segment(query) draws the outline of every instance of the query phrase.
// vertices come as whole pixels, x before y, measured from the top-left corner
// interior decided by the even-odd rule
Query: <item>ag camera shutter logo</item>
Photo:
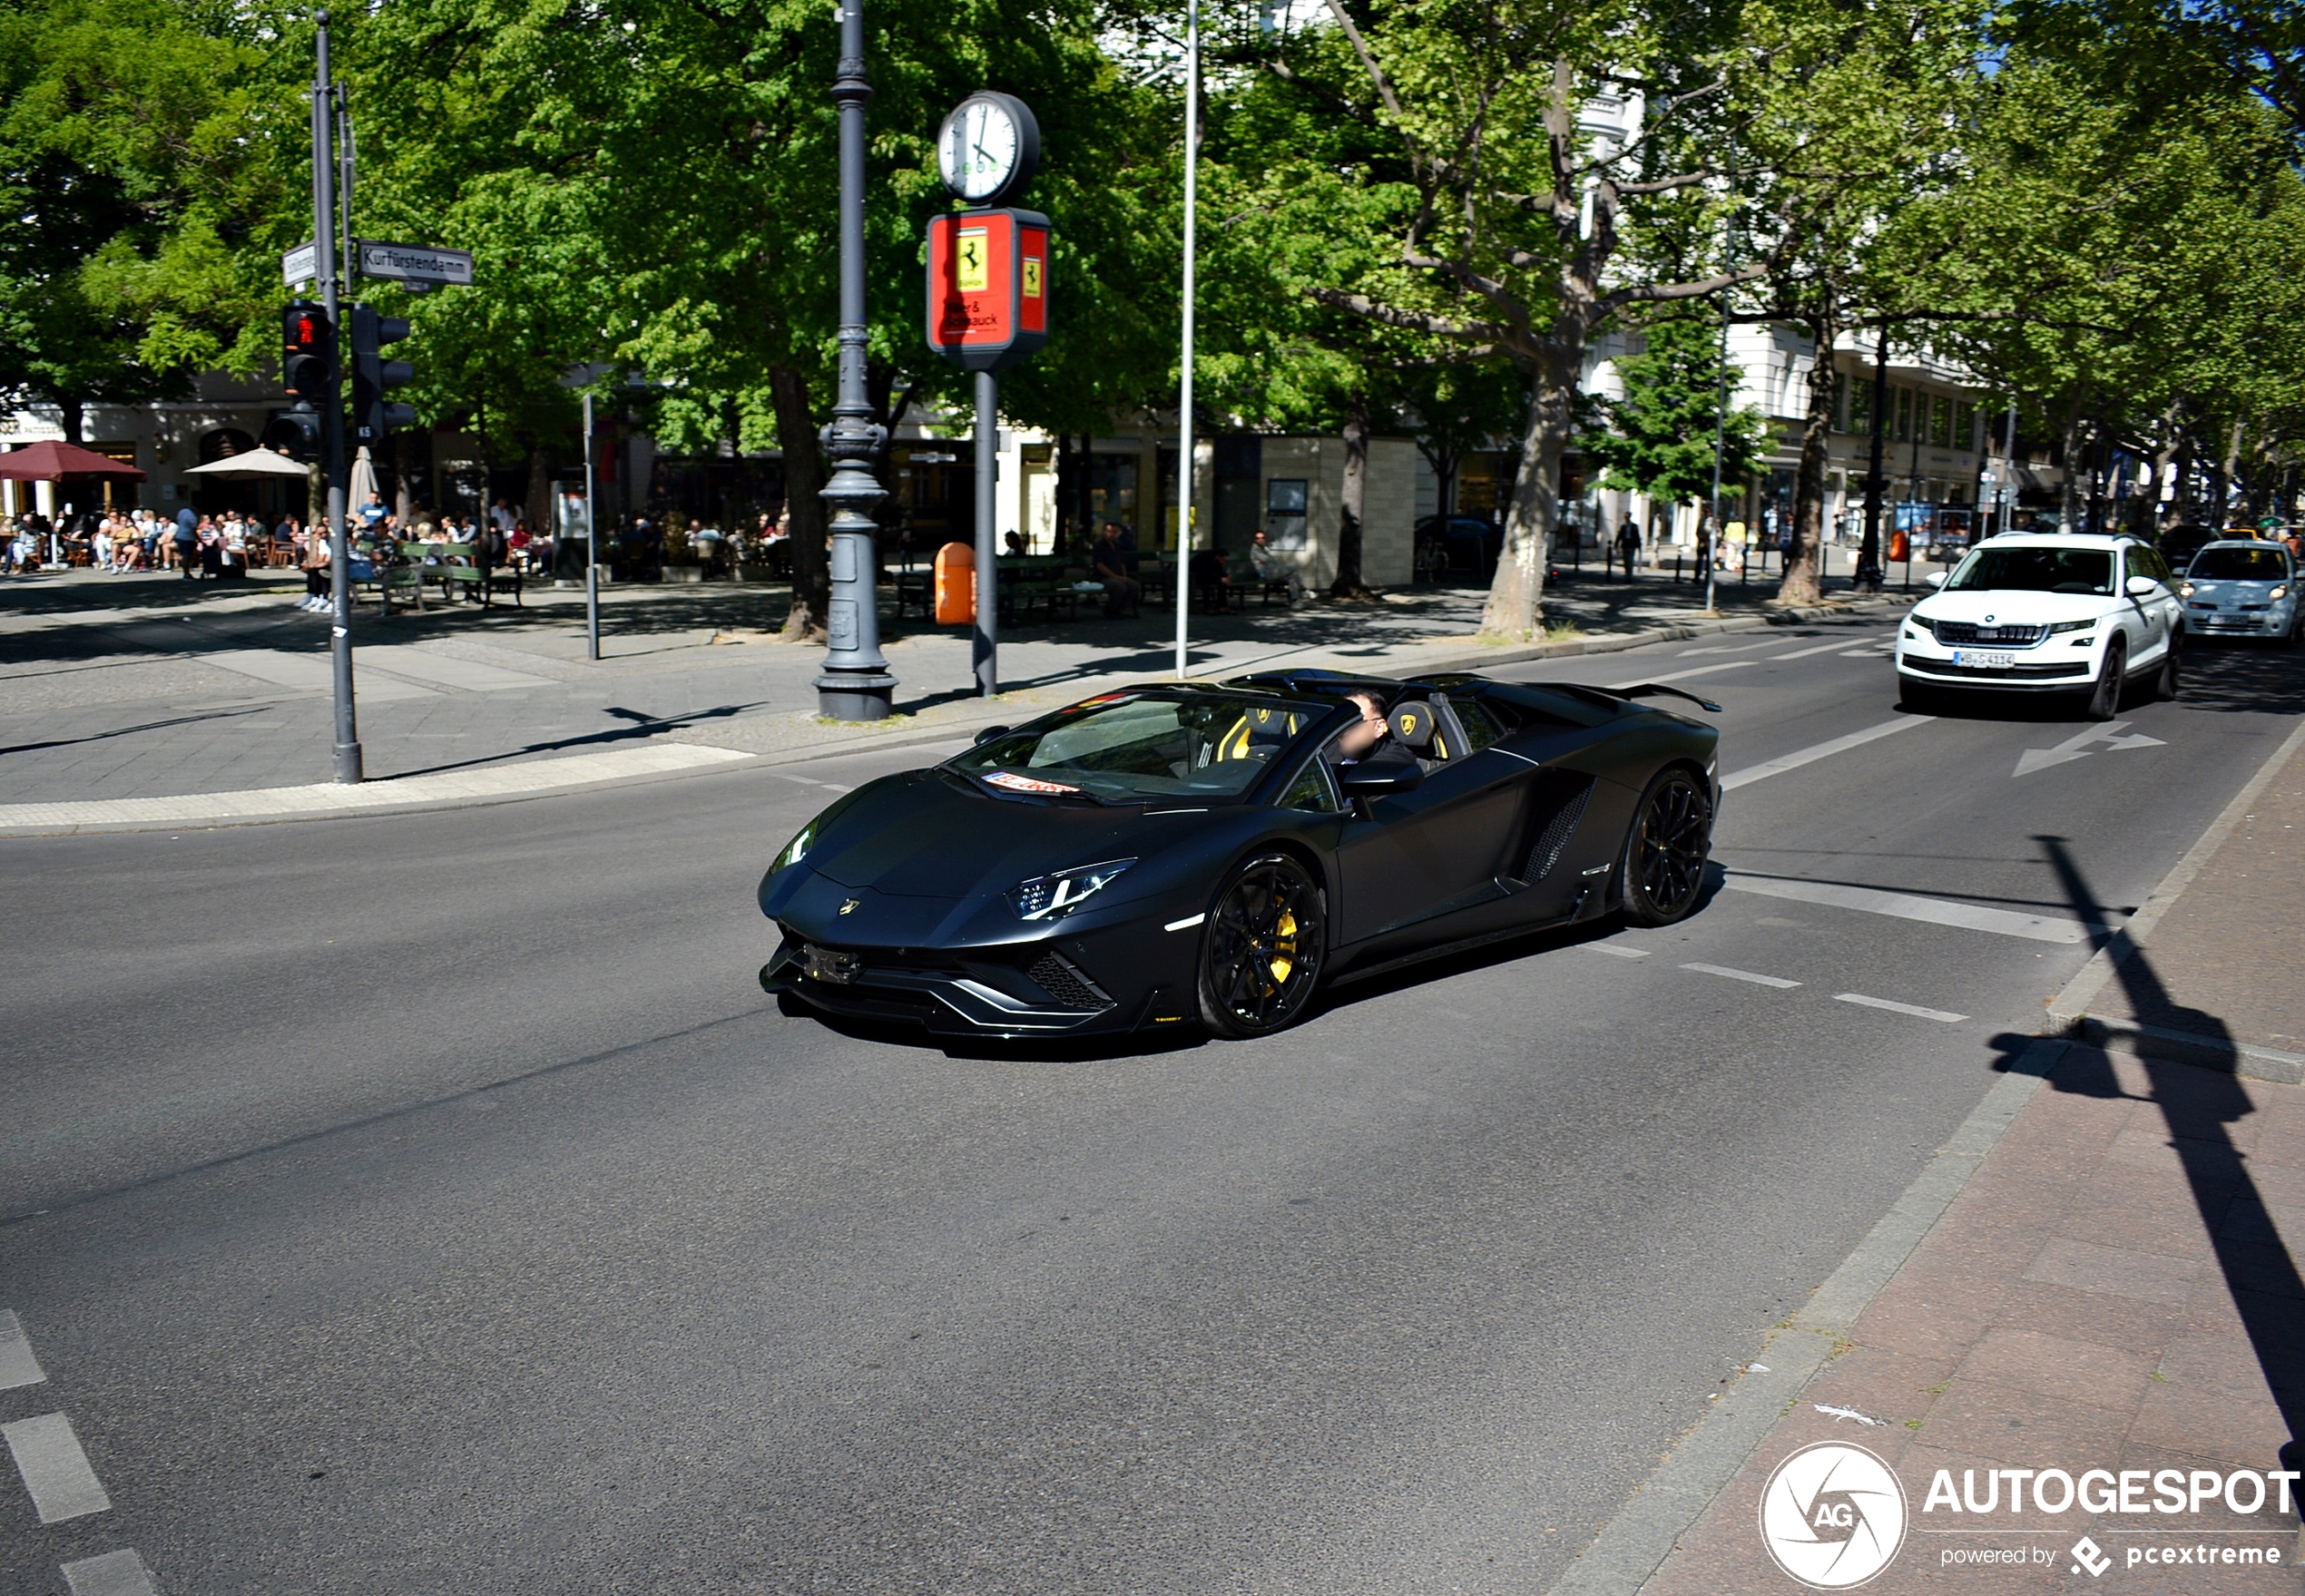
[[[1784,1459],[1769,1478],[1761,1497],[1759,1517],[1762,1542],[1781,1571],[1801,1585],[1819,1591],[1845,1591],[1869,1582],[1894,1560],[1907,1533],[1908,1508],[1902,1484],[1885,1461],[1864,1447],[1828,1441],[1803,1447]]]

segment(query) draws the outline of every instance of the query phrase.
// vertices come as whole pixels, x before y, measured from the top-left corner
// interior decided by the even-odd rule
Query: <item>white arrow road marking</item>
[[[1731,790],[1914,727],[1930,722],[1935,717],[1902,716],[1896,720],[1823,742],[1731,774],[1721,782],[1724,790]]]
[[[1637,959],[1650,956],[1650,950],[1646,950],[1617,945],[1610,943],[1602,942],[1578,945],[1589,951],[1628,959]]]
[[[1762,876],[1731,870],[1723,882],[1724,889],[1831,906],[2038,941],[2071,945],[2086,942],[2093,933],[2109,934],[2112,928],[2063,917],[2037,915],[1861,886]]]
[[[2110,749],[2118,749],[2167,746],[2163,740],[2143,734],[2118,735],[2129,723],[2117,721],[2087,729],[2048,749],[2030,749],[2022,753],[2013,773],[2013,779],[2059,764],[2086,758],[2093,751],[2086,745],[2103,739]]]
[[[112,1503],[94,1474],[65,1414],[57,1413],[15,1422],[0,1427],[43,1525],[110,1510]]]
[[[1789,652],[1769,656],[1770,661],[1786,661],[1798,660],[1848,648],[1850,641],[1849,638],[1844,637],[1829,641]],[[1884,640],[1884,643],[1893,643],[1893,637]]]
[[[1681,968],[1774,988],[1790,989],[1801,985],[1800,982],[1738,969],[1702,963],[1685,963]]]
[[[0,1390],[43,1383],[45,1378],[14,1310],[0,1310]]]
[[[1608,690],[1621,690],[1647,684],[1669,682],[1749,666],[1758,662],[1749,659],[1717,663],[1661,675],[1638,677],[1625,681],[1609,685]]]
[[[156,1586],[140,1555],[134,1550],[122,1550],[62,1565],[62,1571],[70,1596],[158,1596]]]

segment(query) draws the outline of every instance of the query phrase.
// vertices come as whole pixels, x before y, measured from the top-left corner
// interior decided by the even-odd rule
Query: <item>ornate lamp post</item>
[[[829,647],[817,687],[821,714],[840,720],[885,719],[897,682],[878,648],[874,537],[872,513],[886,494],[868,467],[886,443],[886,430],[873,422],[867,389],[866,266],[864,220],[866,160],[865,103],[872,94],[865,65],[862,0],[840,0],[841,53],[831,93],[839,107],[839,327],[838,336],[838,393],[833,419],[820,437],[833,467],[822,495],[831,509],[830,588],[828,620]]]

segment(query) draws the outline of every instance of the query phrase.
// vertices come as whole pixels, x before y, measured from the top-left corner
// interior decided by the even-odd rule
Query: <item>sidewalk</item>
[[[1798,1591],[1763,1544],[1763,1500],[1781,1537],[1786,1503],[1802,1503],[1799,1463],[1773,1492],[1770,1476],[1803,1445],[1829,1442],[1866,1447],[1896,1471],[1907,1504],[1904,1545],[1868,1591],[2295,1592],[2305,1589],[2295,1480],[2288,1514],[2277,1513],[2278,1482],[2253,1513],[2251,1475],[2305,1467],[2305,1088],[2232,1072],[2296,1056],[2305,995],[2287,964],[2305,851],[2305,730],[2300,734],[2139,915],[2133,949],[2108,948],[2054,1005],[2060,1025],[2085,1013],[2089,1028],[2072,1039],[2005,1038],[2004,1080],[1872,1239],[1770,1342],[1722,1402],[1764,1433],[1731,1474],[1721,1441],[1740,1422],[1733,1410],[1711,1415],[1555,1590],[1653,1596]],[[2006,1474],[1992,1512],[1927,1505],[1936,1481],[1985,1501],[1996,1470],[2145,1471],[2128,1511],[2047,1513],[2034,1494],[2010,1513]],[[2154,1029],[2194,1039],[2223,1070],[2180,1062],[2153,1043]],[[2163,1470],[2179,1470],[2185,1511],[2153,1511]],[[1718,1464],[1704,1492],[1682,1455],[1712,1448]],[[1679,1534],[1653,1532],[1677,1499]],[[1631,1525],[1652,1521],[1645,1556]],[[1843,1534],[1861,1559],[1866,1531]],[[1838,1513],[1812,1492],[1805,1507]]]
[[[359,730],[371,786],[353,808],[424,801],[381,787],[587,756],[568,776],[593,782],[623,774],[667,773],[677,765],[639,751],[675,743],[772,759],[807,757],[831,749],[942,739],[1049,710],[1113,681],[1166,677],[1173,671],[1172,612],[1107,622],[1096,613],[1004,629],[1001,697],[987,702],[971,692],[966,632],[883,613],[884,652],[899,681],[895,716],[869,726],[828,724],[814,713],[824,649],[774,641],[789,599],[783,586],[613,587],[603,595],[603,660],[586,658],[582,592],[534,587],[520,608],[439,607],[381,621],[368,608],[354,622]],[[344,811],[342,800],[283,805],[282,794],[330,781],[331,705],[326,619],[296,610],[301,580],[226,586],[75,573],[0,588],[0,833]],[[1572,573],[1546,597],[1557,641],[1526,649],[1490,649],[1476,642],[1481,590],[1422,586],[1369,603],[1261,607],[1192,620],[1192,674],[1215,678],[1282,664],[1389,672],[1473,668],[1555,652],[1621,648],[1661,637],[1799,621],[1764,605],[1774,582],[1722,585],[1720,619],[1701,617],[1702,589],[1653,575],[1630,584]],[[525,794],[553,784],[534,771],[511,782]],[[485,781],[446,801],[487,801]],[[218,799],[152,811],[148,800]]]

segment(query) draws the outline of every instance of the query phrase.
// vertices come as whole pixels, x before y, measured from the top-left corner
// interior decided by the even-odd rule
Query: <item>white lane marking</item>
[[[1764,640],[1736,645],[1712,645],[1683,650],[1673,657],[1685,658],[1712,654],[1743,652],[1752,649],[1769,647],[1774,640]]]
[[[43,1383],[46,1377],[34,1356],[15,1313],[12,1310],[0,1310],[0,1389],[9,1389]]]
[[[1721,779],[1723,790],[1732,790],[1922,724],[1930,723],[1935,717],[1907,716],[1820,743],[1733,773]]]
[[[2074,945],[2088,941],[2093,934],[2110,934],[2111,927],[2054,915],[2042,915],[1872,888],[1731,872],[1723,882],[1726,889],[2049,943]]]
[[[816,786],[820,784],[814,778],[780,770],[775,770],[769,773],[778,778],[802,785]]]
[[[2028,749],[2022,753],[2013,772],[2013,779],[2052,766],[2089,757],[2091,750],[2084,745],[2103,739],[2110,749],[2127,749],[2167,745],[2163,740],[2142,734],[2118,735],[2130,723],[2116,721],[2088,729],[2048,749]]]
[[[827,782],[819,782],[816,784],[834,793],[846,793],[853,790],[850,787]]]
[[[1664,683],[1751,666],[1759,661],[1741,660],[1712,664],[1661,675],[1644,676],[1609,685],[1607,690],[1618,690],[1654,683]]]
[[[1836,1001],[1879,1009],[1924,1019],[1950,1023],[1962,1023],[1969,1017],[1963,1014],[1852,993],[1836,994]]]
[[[158,1596],[157,1589],[142,1559],[134,1550],[122,1550],[62,1565],[62,1571],[70,1596]]]
[[[1205,921],[1207,914],[1203,913],[1166,924],[1163,930],[1170,932],[1175,932],[1197,926]]]
[[[1637,959],[1650,956],[1651,950],[1646,950],[1617,945],[1603,942],[1578,945],[1591,951],[1627,959]]]
[[[1799,660],[1848,647],[1849,639],[1843,637],[1823,643],[1784,653],[1769,656],[1770,661]]]
[[[0,1427],[43,1525],[110,1510],[111,1501],[98,1481],[65,1415],[57,1413],[15,1422]]]
[[[1882,659],[1890,657],[1888,652],[1876,647],[1844,651],[1839,657],[1854,659]]]
[[[1801,985],[1800,982],[1722,966],[1701,963],[1687,963],[1681,965],[1683,969],[1741,981],[1779,989],[1789,989]]]

